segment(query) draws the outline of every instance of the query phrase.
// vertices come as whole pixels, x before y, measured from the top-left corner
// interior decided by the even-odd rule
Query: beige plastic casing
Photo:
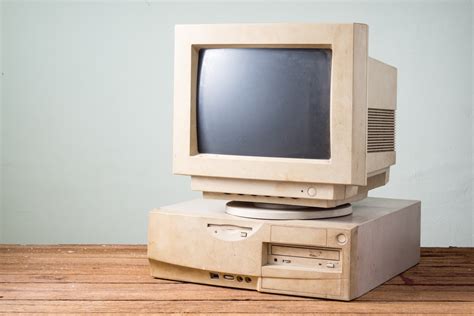
[[[329,208],[365,198],[369,190],[386,184],[389,178],[389,167],[395,163],[396,156],[394,142],[397,78],[397,69],[368,56],[368,25],[358,23],[336,24],[237,24],[177,25],[175,29],[173,173],[192,176],[192,190],[202,191],[205,198],[296,205]],[[332,49],[330,118],[331,158],[327,160],[278,158],[207,154],[199,153],[197,144],[196,115],[197,74],[199,50],[205,48],[222,48],[226,47],[293,48],[327,48]]]
[[[280,221],[276,220],[258,220],[235,217],[225,213],[226,201],[197,199],[164,207],[150,212],[148,238],[148,256],[150,260],[152,277],[255,290],[264,292],[344,300],[354,299],[418,263],[420,254],[420,201],[415,201],[375,198],[368,198],[362,201],[353,203],[353,214],[333,219]]]

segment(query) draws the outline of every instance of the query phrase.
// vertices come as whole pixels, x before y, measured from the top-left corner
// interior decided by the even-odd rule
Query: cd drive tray
[[[297,247],[277,245],[271,245],[271,255],[277,255],[293,257],[297,257],[315,259],[339,260],[339,256],[340,252],[337,250],[331,250],[318,248],[306,247]]]

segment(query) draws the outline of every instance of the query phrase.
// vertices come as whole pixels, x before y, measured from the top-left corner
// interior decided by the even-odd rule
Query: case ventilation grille
[[[369,153],[378,152],[395,151],[395,110],[368,108],[368,131],[367,152]]]

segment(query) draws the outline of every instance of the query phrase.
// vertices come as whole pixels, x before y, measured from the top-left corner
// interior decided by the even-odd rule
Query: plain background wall
[[[2,148],[3,148],[2,143],[2,100],[3,99],[2,94],[3,79],[2,54],[2,33],[3,35],[2,27],[3,23],[1,23],[3,15],[3,7],[0,1],[0,59],[0,244],[3,240],[4,228],[3,220],[2,201],[2,180],[1,182],[2,176]]]
[[[203,2],[45,2],[5,1],[1,17],[3,92],[1,98],[1,209],[3,220],[0,235],[3,243],[145,243],[147,214],[151,208],[199,196],[191,191],[189,178],[171,175],[171,135],[173,80],[173,27],[180,23],[300,22],[360,22],[369,24],[369,55],[398,67],[397,164],[391,171],[391,180],[387,186],[372,192],[373,196],[416,199],[422,200],[422,245],[427,246],[471,246],[473,239],[473,186],[472,47],[472,1],[385,1],[319,2],[315,1]]]

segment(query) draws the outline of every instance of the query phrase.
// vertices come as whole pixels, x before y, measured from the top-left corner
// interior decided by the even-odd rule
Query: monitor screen
[[[331,63],[332,54],[330,49],[277,48],[209,48],[199,50],[196,110],[197,136],[199,153],[248,156],[275,157],[313,159],[330,159],[330,97]]]

